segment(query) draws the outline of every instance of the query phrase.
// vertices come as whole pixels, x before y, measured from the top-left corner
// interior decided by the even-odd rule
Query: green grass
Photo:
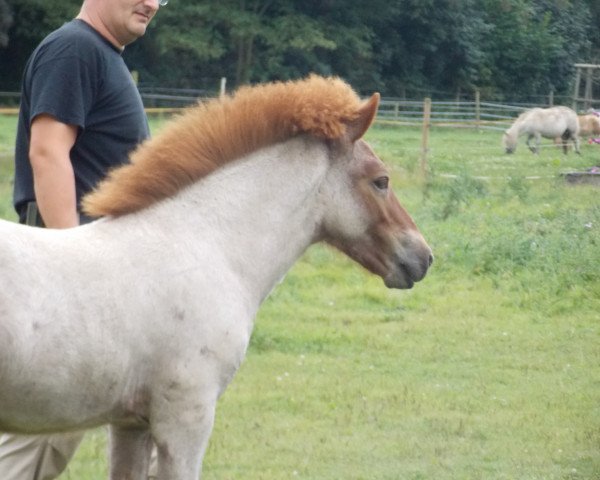
[[[0,218],[10,219],[16,221],[17,217],[12,206],[13,176],[14,142],[16,134],[17,117],[13,115],[4,115],[0,114]]]
[[[266,301],[259,313],[247,358],[219,404],[215,427],[204,463],[204,479],[278,480],[299,478],[321,480],[455,479],[584,480],[600,478],[600,203],[598,186],[567,186],[560,173],[600,164],[600,146],[584,145],[582,156],[566,155],[547,147],[536,157],[522,147],[512,157],[502,154],[499,133],[436,129],[430,133],[429,175],[426,181],[420,178],[420,130],[377,126],[368,133],[368,141],[391,168],[396,193],[434,249],[436,260],[427,278],[409,291],[392,291],[345,257],[321,245],[311,248]],[[103,428],[89,433],[62,480],[106,478],[105,433]],[[4,157],[0,165],[6,181],[8,171]],[[2,206],[10,204],[10,197],[3,197]]]

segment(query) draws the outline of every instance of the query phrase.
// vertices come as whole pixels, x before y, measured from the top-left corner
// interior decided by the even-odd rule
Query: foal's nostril
[[[428,266],[430,267],[432,265],[434,258],[432,254],[430,254],[428,258]]]

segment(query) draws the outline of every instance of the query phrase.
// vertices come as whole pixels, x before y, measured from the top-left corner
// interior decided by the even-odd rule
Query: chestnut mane
[[[325,78],[313,75],[306,79],[292,82],[280,82],[240,88],[233,96],[227,96],[194,106],[166,125],[156,137],[145,142],[130,155],[130,163],[113,170],[97,188],[83,199],[83,211],[93,217],[110,215],[118,216],[137,211],[157,201],[174,195],[181,189],[225,164],[261,148],[304,133],[325,139],[339,138],[345,133],[346,123],[357,118],[361,100],[350,86],[338,78]]]

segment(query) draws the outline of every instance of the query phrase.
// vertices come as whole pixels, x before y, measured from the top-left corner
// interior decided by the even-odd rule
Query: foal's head
[[[323,226],[323,236],[326,241],[339,249],[373,273],[380,275],[389,288],[409,288],[424,277],[433,259],[431,251],[412,219],[400,204],[391,188],[388,170],[362,137],[374,119],[379,101],[379,95],[375,94],[361,109],[357,119],[348,123],[346,132],[342,138],[331,144],[336,158],[322,193],[329,207]]]

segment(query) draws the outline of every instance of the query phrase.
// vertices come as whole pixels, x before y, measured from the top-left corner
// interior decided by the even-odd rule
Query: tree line
[[[551,91],[559,95],[571,95],[575,63],[600,63],[600,0],[229,0],[171,0],[166,7],[162,7],[144,37],[125,49],[124,57],[130,69],[138,71],[141,85],[175,88],[216,89],[219,78],[226,76],[229,88],[248,83],[304,77],[310,72],[341,76],[364,94],[379,90],[386,97],[421,96],[443,97],[469,95],[476,89],[486,96],[502,100],[524,101]],[[27,57],[44,36],[77,14],[82,0],[0,0],[0,90],[17,91]]]

